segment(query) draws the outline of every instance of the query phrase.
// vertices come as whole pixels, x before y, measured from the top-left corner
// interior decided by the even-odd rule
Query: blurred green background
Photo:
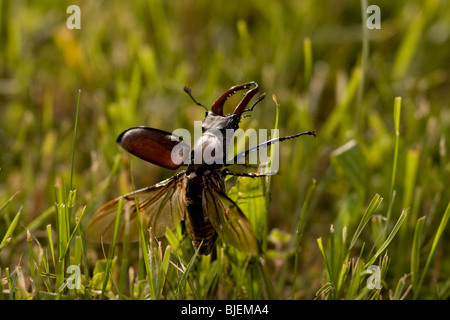
[[[173,173],[127,155],[115,143],[116,137],[128,127],[144,125],[169,131],[179,128],[192,128],[194,120],[203,120],[204,110],[195,105],[183,91],[185,85],[191,87],[194,96],[206,106],[211,106],[217,97],[231,86],[255,80],[268,95],[242,123],[243,128],[272,128],[276,110],[270,94],[275,94],[280,105],[279,134],[286,135],[314,129],[318,138],[302,138],[281,144],[280,173],[271,180],[271,199],[268,231],[271,235],[270,271],[280,299],[290,296],[292,273],[292,245],[306,192],[314,178],[316,183],[304,221],[295,298],[311,299],[326,281],[324,261],[315,239],[341,238],[347,231],[351,235],[372,198],[378,193],[384,199],[358,243],[367,242],[366,249],[379,245],[377,236],[384,227],[390,230],[405,208],[409,214],[388,250],[390,264],[384,285],[386,299],[401,277],[410,274],[411,246],[417,219],[426,215],[425,231],[420,239],[422,269],[449,200],[450,96],[449,62],[450,58],[450,3],[446,1],[377,1],[369,3],[380,7],[381,29],[366,29],[360,1],[277,1],[259,0],[219,2],[207,1],[50,1],[0,0],[0,206],[7,204],[0,213],[0,241],[21,206],[22,212],[14,240],[0,256],[0,268],[15,268],[26,248],[23,231],[38,219],[31,229],[37,239],[45,234],[45,224],[54,223],[54,217],[44,213],[56,203],[54,187],[58,180],[67,186],[70,177],[72,146],[78,91],[81,90],[73,186],[77,191],[77,206],[86,206],[85,224],[102,203],[131,190],[130,165],[133,171],[134,185],[139,188],[157,183]],[[449,230],[445,227],[421,292],[424,298],[448,298],[450,283]],[[402,97],[396,173],[393,181],[395,144],[394,97]],[[66,9],[73,3],[81,8],[81,30],[68,30]],[[112,169],[117,158],[122,162],[117,172]],[[230,113],[237,99],[227,104]],[[404,297],[411,298],[414,292],[408,291]],[[406,289],[412,277],[406,277]]]

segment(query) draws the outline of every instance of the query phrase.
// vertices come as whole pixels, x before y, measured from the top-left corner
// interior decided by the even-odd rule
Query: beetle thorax
[[[234,114],[224,116],[218,115],[211,111],[208,111],[204,120],[203,119],[202,128],[203,132],[213,129],[222,130],[231,129],[235,130],[239,127],[240,115]]]

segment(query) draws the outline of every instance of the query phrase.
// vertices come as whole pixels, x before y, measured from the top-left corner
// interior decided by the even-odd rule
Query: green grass
[[[364,19],[366,2],[322,1],[248,1],[243,3],[140,1],[128,3],[113,1],[101,5],[81,0],[81,30],[66,29],[68,2],[54,1],[39,4],[2,0],[0,8],[0,299],[411,299],[450,299],[450,255],[446,245],[449,241],[450,195],[449,137],[450,131],[448,54],[449,50],[450,4],[445,1],[378,1],[381,11],[381,30],[367,30]],[[92,215],[105,202],[135,189],[148,186],[169,177],[174,172],[145,163],[121,150],[114,141],[128,127],[144,125],[170,131],[180,128],[193,129],[193,121],[203,119],[204,110],[195,105],[182,90],[188,84],[197,100],[209,107],[229,86],[255,80],[268,97],[241,124],[241,128],[279,128],[282,136],[314,129],[318,138],[305,137],[280,143],[280,173],[268,179],[238,179],[228,194],[238,203],[252,223],[263,252],[253,259],[218,240],[216,258],[197,256],[181,226],[167,232],[166,239],[152,239],[145,228],[140,228],[140,241],[103,246],[85,241],[84,231]],[[73,274],[69,266],[79,266],[81,280],[79,288],[74,288]],[[237,97],[225,105],[229,112],[238,101]]]

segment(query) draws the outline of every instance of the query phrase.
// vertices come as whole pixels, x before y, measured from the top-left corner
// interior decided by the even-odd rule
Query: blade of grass
[[[189,274],[190,273],[198,255],[198,253],[201,247],[201,245],[199,245],[194,254],[191,258],[188,264],[184,270],[183,274],[179,282],[178,281],[178,286],[177,295],[179,300],[181,296],[180,294],[181,290],[184,290],[186,286],[186,284]]]
[[[164,285],[166,278],[170,260],[170,253],[171,249],[169,245],[168,245],[165,250],[164,254],[163,259],[159,267],[160,267],[160,273],[158,290],[157,295],[157,299],[161,299],[160,298],[163,292]]]
[[[149,258],[148,247],[148,243],[145,238],[144,233],[143,225],[139,205],[136,194],[135,195],[135,202],[137,218],[138,223],[139,235],[139,245],[142,256],[139,260],[139,264],[144,266],[144,269],[146,274],[152,301],[156,296],[154,287],[153,282],[151,276],[151,270]],[[135,189],[134,184],[134,180],[132,170],[131,168],[131,173],[132,183],[133,189]]]
[[[43,282],[46,290],[48,292],[52,291],[52,286],[51,286],[49,277],[46,276],[50,274],[49,269],[49,259],[46,250],[45,252],[41,246],[40,249],[42,252],[42,258],[40,253],[40,259],[38,267],[39,271],[38,272],[40,276],[39,279],[42,279]],[[54,264],[54,268],[56,268],[55,266]],[[40,287],[41,286],[37,287],[40,288]]]
[[[75,239],[74,251],[73,260],[73,264],[79,266],[81,265],[82,251],[83,247],[82,240],[81,236],[76,236]]]
[[[10,241],[10,238],[16,227],[18,223],[19,219],[21,215],[22,209],[22,205],[19,209],[19,210],[11,223],[8,228],[1,242],[0,243],[0,252],[7,246]]]
[[[3,280],[1,280],[0,283],[0,299],[1,301],[5,299],[4,297],[3,288]],[[0,276],[2,273],[2,269],[0,266]]]
[[[103,300],[110,275],[110,273],[112,262],[114,255],[115,247],[117,239],[120,222],[121,213],[122,213],[123,202],[123,198],[120,198],[118,204],[117,211],[115,219],[115,223],[112,243],[111,244],[109,250],[108,258],[106,264],[105,271],[105,275],[102,287],[101,295],[101,299]]]
[[[304,221],[307,209],[308,208],[310,199],[312,194],[315,189],[316,185],[316,180],[313,180],[307,191],[307,192],[301,211],[299,221],[297,227],[296,239],[295,246],[294,269],[293,283],[292,288],[291,295],[291,299],[294,299],[294,297],[296,286],[296,281],[298,273],[298,263],[299,259],[300,243],[301,237],[303,233]]]
[[[392,76],[393,80],[402,80],[405,76],[417,50],[423,34],[427,21],[432,17],[439,6],[440,1],[426,1],[417,14],[418,16],[410,18],[415,22],[409,25],[409,28],[397,52],[392,70]]]
[[[427,259],[426,263],[419,281],[417,285],[417,290],[415,290],[414,294],[414,298],[417,298],[426,275],[429,268],[433,259],[438,244],[447,225],[448,221],[450,217],[450,202],[449,202],[442,219],[435,236],[433,240],[432,246]]]
[[[406,166],[404,176],[405,178],[404,185],[402,208],[410,208],[413,197],[414,191],[416,184],[415,182],[419,165],[419,160],[420,154],[419,150],[408,150],[406,157]]]
[[[327,282],[315,293],[316,299],[321,295],[323,294],[324,295],[327,297],[329,293],[329,292],[333,290],[333,287],[331,283]]]
[[[142,254],[141,263],[143,263],[145,272],[147,277],[147,281],[149,285],[150,295],[151,293],[151,298],[153,301],[156,297],[155,290],[152,279],[151,274],[151,269],[149,260],[148,245],[147,241],[145,239],[141,216],[140,211],[138,207],[137,198],[136,201],[136,210],[138,217],[138,221],[140,237],[139,244],[141,251]]]
[[[8,283],[9,291],[9,300],[15,300],[15,295],[16,295],[15,291],[16,287],[17,279],[18,278],[16,273],[13,273],[12,278],[8,268],[6,268],[6,274]]]
[[[74,128],[74,132],[72,148],[71,168],[70,179],[69,189],[71,192],[73,185],[73,180],[74,164],[76,145],[76,140],[78,128],[79,108],[80,104],[81,90],[78,90],[78,96],[76,110],[76,114]]]
[[[422,237],[426,217],[424,216],[417,220],[414,235],[412,248],[411,253],[411,260],[410,264],[411,280],[414,292],[418,289],[419,274],[420,252],[420,241]]]
[[[122,243],[122,253],[121,268],[119,280],[119,290],[118,288],[119,294],[119,300],[123,298],[123,289],[124,291],[129,261],[128,255],[129,241],[129,229],[130,213],[127,209],[124,213],[124,229]],[[132,294],[131,290],[130,293]]]
[[[352,274],[346,297],[347,300],[353,300],[355,296],[360,285],[360,281],[363,269],[362,255],[364,250],[365,245],[364,242],[361,248],[360,253],[355,263],[352,261]]]
[[[267,191],[270,190],[271,176],[269,175],[266,180],[265,205],[265,222],[261,225],[263,225],[263,233],[261,238],[262,240],[262,251],[264,255],[267,252],[268,242],[268,237],[269,229],[268,230],[269,221],[270,194],[271,193]],[[275,104],[275,116],[274,125],[272,130],[273,134],[270,138],[275,139],[279,137],[279,112],[280,106],[275,95],[276,94],[272,94],[272,99]],[[280,149],[270,148],[269,151],[269,162],[268,166],[264,168],[263,173],[267,173],[272,170],[272,166],[274,162],[279,162],[279,154],[276,152]]]
[[[402,98],[397,96],[394,100],[394,115],[395,137],[395,142],[394,153],[393,166],[391,180],[389,195],[390,196],[389,203],[389,207],[391,207],[394,200],[395,181],[398,161],[399,142],[400,134],[400,126],[401,104]],[[391,210],[388,210],[387,217],[383,238],[384,239],[386,238],[387,230],[391,217]]]
[[[42,274],[44,262],[44,251],[39,241],[37,241],[38,245],[38,259],[37,264],[36,283],[36,290],[35,294],[33,298],[37,300],[41,299],[40,298],[41,282],[42,278]]]
[[[159,262],[158,258],[160,258],[162,253],[159,252],[158,247],[160,243],[157,240],[155,246],[153,243],[152,230],[151,227],[148,231],[149,235],[149,242],[148,247],[149,261],[150,275],[151,277],[149,281],[152,285],[150,288],[150,295],[153,301],[157,299],[157,293],[159,290],[158,284],[159,285],[158,278],[159,280]]]
[[[271,279],[268,268],[267,268],[265,260],[261,257],[258,260],[258,265],[264,281],[265,289],[267,295],[266,299],[271,300],[275,299],[276,297]]]
[[[173,231],[168,228],[166,228],[166,237],[170,245],[176,253],[181,254],[180,242],[179,238],[175,235]]]
[[[410,288],[408,287],[407,286],[405,290],[406,283],[406,279],[407,275],[401,277],[398,282],[395,290],[391,298],[391,300],[402,300],[405,295],[409,292]]]
[[[24,230],[17,234],[17,235],[14,240],[17,242],[25,238],[27,230],[31,232],[37,229],[47,221],[55,212],[55,206],[51,206],[32,221],[27,225],[26,230]]]
[[[248,28],[246,20],[240,18],[237,22],[237,30],[239,37],[240,46],[243,59],[246,60],[251,60],[251,40],[252,38],[250,37]]]
[[[312,48],[311,39],[307,37],[306,37],[303,42],[304,65],[304,72],[305,90],[307,91],[310,85],[310,80],[311,82],[313,64],[312,60],[313,60]]]
[[[371,218],[375,211],[378,207],[382,201],[383,199],[380,195],[376,194],[372,199],[369,205],[359,223],[348,248],[348,252],[350,252],[360,235],[366,225]]]
[[[36,277],[35,268],[34,257],[32,241],[31,233],[27,229],[27,240],[28,250],[29,262],[30,276],[31,276],[30,280],[32,287],[32,293],[34,294],[36,282]]]
[[[398,160],[399,136],[400,138],[400,126],[401,110],[401,106],[402,98],[400,97],[395,97],[394,102],[394,113],[395,139],[395,145],[394,154],[393,169],[391,178],[390,193],[391,194],[393,193],[395,185],[396,172]]]
[[[0,214],[7,206],[15,197],[17,195],[21,192],[18,191],[16,192],[4,203],[0,209]],[[9,217],[5,217],[5,219],[8,225],[9,223],[10,225],[10,222],[8,218]]]
[[[48,241],[48,246],[49,246],[52,259],[54,267],[56,267],[56,261],[54,252],[53,241],[52,235],[51,224],[49,224],[46,226]]]
[[[56,242],[58,257],[57,261],[56,274],[56,285],[55,287],[59,289],[63,285],[65,272],[65,250],[67,246],[67,241],[68,237],[67,230],[67,221],[66,217],[67,213],[67,208],[65,204],[56,204],[56,220],[57,226],[56,230],[57,230]]]
[[[31,299],[31,294],[28,292],[24,274],[21,266],[17,266],[15,270],[15,274],[16,273],[19,286],[19,290],[18,293],[20,293],[20,299],[23,300],[27,300]]]
[[[360,145],[356,140],[352,139],[340,147],[334,150],[331,154],[331,159],[333,166],[339,173],[342,172],[353,184],[359,196],[360,202],[365,198],[365,193],[367,182],[367,178],[366,174],[367,170],[366,158]]]
[[[344,289],[344,284],[350,269],[350,261],[346,260],[341,264],[340,269],[337,277],[336,286],[336,298],[340,299],[342,295],[342,293]]]
[[[77,218],[77,223],[70,236],[67,241],[67,243],[66,247],[64,251],[64,254],[67,254],[69,249],[70,249],[70,244],[72,240],[72,239],[79,228],[80,225],[86,209],[86,206],[84,206],[81,211],[79,218]]]
[[[407,211],[403,210],[399,218],[393,228],[391,232],[387,238],[374,255],[365,266],[365,270],[366,269],[375,262],[376,258],[384,251],[391,242],[395,236],[399,229],[403,223],[407,215]]]
[[[81,261],[83,254],[83,240],[81,236],[77,235],[75,238],[73,260],[72,264],[79,267],[81,266]],[[76,296],[78,292],[78,290],[71,290],[71,294],[73,291],[73,295]]]
[[[349,111],[348,110],[351,104],[359,86],[361,79],[361,70],[359,67],[355,67],[350,78],[350,80],[341,99],[338,103],[336,107],[324,125],[321,130],[321,136],[326,140],[331,139],[334,132],[342,123],[344,119],[348,116]]]
[[[317,243],[320,251],[324,259],[325,265],[326,265],[327,277],[330,281],[331,279],[330,274],[331,276],[331,270],[329,262],[325,251],[323,245],[322,239],[321,237],[317,239]]]
[[[336,277],[337,273],[336,259],[335,254],[337,250],[335,244],[335,233],[334,226],[332,223],[330,227],[329,246],[329,251],[328,249],[329,256],[330,276],[330,280],[333,285],[334,289],[331,293],[332,293],[332,297],[334,298],[337,290],[337,284],[338,282]]]
[[[367,72],[367,68],[369,53],[369,30],[366,25],[367,17],[367,0],[361,0],[361,21],[362,47],[361,70],[361,79],[359,83],[357,96],[356,111],[355,131],[358,135],[362,130],[363,121],[362,120],[364,116],[363,109],[363,98],[365,85],[365,81]]]

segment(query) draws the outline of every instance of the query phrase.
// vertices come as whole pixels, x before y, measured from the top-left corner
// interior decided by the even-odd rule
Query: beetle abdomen
[[[205,184],[205,175],[196,175],[195,173],[191,173],[187,181],[186,188],[186,195],[187,215],[186,219],[188,225],[189,233],[193,246],[196,250],[200,247],[198,254],[201,255],[207,255],[211,253],[215,245],[218,234],[217,233],[211,224],[206,213],[204,212],[202,204],[202,196],[203,188],[207,187]]]

